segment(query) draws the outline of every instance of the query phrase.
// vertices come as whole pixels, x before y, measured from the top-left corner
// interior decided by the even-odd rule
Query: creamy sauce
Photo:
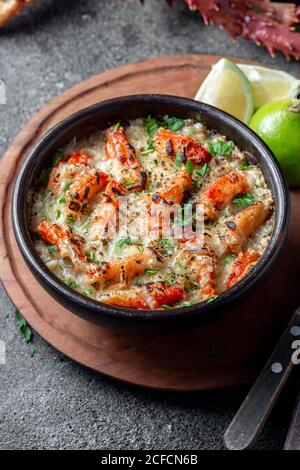
[[[31,196],[30,223],[35,242],[36,251],[45,264],[58,278],[77,291],[100,301],[105,301],[116,292],[126,292],[157,281],[170,286],[183,286],[185,296],[171,306],[176,307],[213,299],[225,290],[238,255],[247,251],[257,253],[257,259],[243,274],[247,274],[267,247],[273,228],[273,198],[259,166],[232,142],[227,142],[226,137],[209,130],[201,123],[192,120],[178,121],[175,134],[188,137],[212,155],[207,163],[190,163],[177,155],[170,156],[163,146],[157,146],[156,135],[163,123],[159,122],[156,130],[149,135],[144,119],[135,119],[124,127],[127,138],[134,149],[140,166],[148,175],[147,187],[142,190],[131,190],[129,182],[132,174],[118,158],[106,158],[107,130],[96,132],[80,140],[74,139],[56,156],[56,160],[63,156],[49,171],[48,177],[51,185],[44,184]],[[244,194],[237,194],[223,207],[217,210],[216,218],[205,220],[205,241],[207,252],[196,251],[191,262],[191,254],[187,252],[188,243],[176,240],[171,235],[155,242],[149,234],[141,233],[141,228],[145,227],[149,212],[148,204],[154,194],[168,188],[179,173],[187,169],[192,181],[192,188],[185,193],[181,203],[188,199],[191,203],[199,202],[199,197],[220,177],[236,172],[247,180],[248,188]],[[124,184],[128,191],[127,199],[128,203],[127,228],[120,226],[120,232],[111,239],[106,236],[100,221],[103,209],[103,190],[93,196],[89,201],[86,209],[77,213],[69,213],[68,202],[70,187],[96,169],[107,174],[108,178]],[[134,255],[149,253],[149,247],[154,247],[162,256],[162,262],[150,261],[146,270],[128,281],[124,280],[103,283],[92,282],[89,274],[105,264]],[[270,214],[243,242],[243,246],[236,250],[224,248],[222,237],[228,221],[239,211],[260,201]],[[67,229],[80,238],[85,260],[76,259],[76,254],[68,240],[55,245],[41,237],[38,226],[45,221]],[[73,152],[83,152],[91,157],[89,165],[71,164],[65,157]],[[215,292],[209,294],[202,288],[208,281],[213,283]],[[152,305],[149,300],[149,308],[168,308],[169,305]]]

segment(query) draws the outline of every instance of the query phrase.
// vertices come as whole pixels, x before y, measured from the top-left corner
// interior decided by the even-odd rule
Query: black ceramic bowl
[[[246,126],[234,118],[211,106],[187,99],[164,95],[138,95],[118,98],[96,104],[72,115],[57,125],[45,134],[29,153],[17,177],[14,190],[12,212],[14,230],[19,247],[28,266],[39,282],[57,301],[75,313],[93,322],[120,324],[131,326],[158,327],[189,326],[207,319],[213,318],[215,314],[231,309],[259,284],[269,271],[280,252],[286,237],[290,212],[289,193],[286,183],[278,164],[269,148]],[[209,128],[213,128],[233,141],[243,150],[248,152],[256,158],[272,191],[275,203],[275,225],[269,245],[252,271],[235,286],[210,303],[204,302],[187,307],[167,310],[148,311],[127,309],[105,305],[82,295],[68,287],[49,271],[36,254],[27,221],[28,207],[27,197],[29,190],[35,187],[41,171],[51,159],[57,150],[62,147],[75,136],[79,136],[96,129],[103,128],[121,118],[134,118],[146,116],[150,114],[163,115],[167,114],[183,118],[195,118],[200,112],[202,122]]]

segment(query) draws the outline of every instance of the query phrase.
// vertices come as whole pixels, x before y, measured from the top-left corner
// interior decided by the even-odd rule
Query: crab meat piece
[[[243,278],[252,268],[256,263],[260,256],[260,254],[253,250],[248,250],[250,251],[241,252],[236,259],[233,264],[226,285],[226,289],[230,288]]]
[[[186,252],[186,262],[188,266],[189,272],[189,280],[199,285],[199,293],[202,300],[207,300],[212,297],[216,296],[216,285],[215,287],[216,269],[217,265],[216,261],[216,257],[213,251],[207,248],[204,248],[195,253],[191,252]]]
[[[192,180],[189,174],[184,170],[176,174],[176,175],[170,183],[167,188],[161,191],[154,193],[152,197],[152,201],[156,203],[160,203],[166,205],[171,206],[175,204],[179,204],[182,202],[184,195],[186,191],[192,188]]]
[[[78,267],[79,269],[87,260],[84,251],[85,240],[81,237],[73,232],[70,228],[66,229],[60,225],[54,223],[50,223],[44,220],[38,225],[37,229],[39,234],[44,242],[49,245],[55,245],[61,254],[63,258],[67,260],[74,268]]]
[[[71,167],[67,167],[67,174],[64,174],[64,179],[66,176],[70,179],[74,179],[84,168],[91,166],[92,160],[93,160],[91,156],[85,152],[81,151],[76,151],[78,152],[73,152],[59,159],[53,167],[50,173],[49,177],[48,188],[55,192],[58,190],[61,184],[61,174],[64,168],[63,165],[72,165]]]
[[[163,305],[168,305],[170,306],[184,299],[184,290],[182,286],[177,285],[171,286],[161,282],[151,282],[153,283],[148,283],[141,287],[132,287],[128,290],[124,291],[115,291],[100,298],[100,301],[111,305],[128,308],[137,309],[143,309],[150,310],[159,308]]]
[[[95,169],[88,173],[84,174],[83,176],[75,180],[71,185],[66,194],[66,198],[68,206],[69,213],[74,216],[83,211],[87,208],[89,202],[92,198],[94,196],[101,191],[107,186],[109,180],[109,176],[105,173],[99,170]]]
[[[246,176],[242,173],[233,171],[226,175],[220,177],[213,181],[209,187],[197,197],[197,202],[203,205],[204,220],[213,219],[217,217],[219,211],[225,207],[239,194],[243,194],[248,191],[250,186]]]
[[[245,245],[249,236],[258,229],[259,226],[266,221],[270,214],[270,210],[261,202],[257,202],[246,207],[237,212],[234,216],[226,219],[225,224],[225,233],[219,236],[224,253],[227,252],[238,254]]]
[[[168,130],[162,129],[157,134],[155,140],[155,149],[162,155],[167,155],[168,157],[175,158],[176,154],[178,154],[183,163],[187,160],[191,160],[195,163],[200,164],[209,162],[212,156],[208,150],[204,146],[197,144],[194,139],[186,135],[180,135]]]
[[[89,233],[93,240],[102,239],[104,235],[106,237],[112,238],[116,233],[118,221],[120,201],[120,197],[125,196],[128,192],[127,188],[114,180],[109,182],[103,195],[92,215],[92,223],[89,229]]]
[[[128,285],[129,281],[138,276],[144,274],[147,269],[161,266],[163,262],[163,258],[155,253],[149,250],[149,252],[130,255],[122,259],[117,259],[110,262],[105,262],[95,268],[88,273],[88,282],[93,285],[95,284],[97,288],[106,283],[110,285],[120,283],[124,285]]]
[[[130,190],[139,191],[146,189],[148,185],[148,174],[141,166],[136,156],[135,148],[130,144],[123,127],[116,129],[109,129],[105,150],[107,159],[114,159],[118,160],[123,168],[126,169],[126,177],[121,182],[125,184]]]

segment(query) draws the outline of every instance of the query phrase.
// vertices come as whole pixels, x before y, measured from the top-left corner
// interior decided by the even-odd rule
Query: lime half
[[[253,92],[255,110],[270,102],[281,100],[281,99],[296,98],[300,92],[300,81],[291,75],[283,71],[273,69],[261,66],[238,64],[237,65],[247,77],[251,84]]]
[[[230,114],[248,124],[252,116],[254,108],[253,103],[253,94],[250,82],[245,75],[237,65],[227,59],[222,59],[215,64],[196,94],[195,100],[203,102],[214,106]]]

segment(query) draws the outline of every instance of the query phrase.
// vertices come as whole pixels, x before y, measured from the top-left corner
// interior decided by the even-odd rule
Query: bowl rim
[[[83,310],[90,311],[97,315],[115,319],[145,321],[175,320],[181,318],[187,318],[209,313],[216,309],[229,304],[240,299],[245,293],[254,288],[261,278],[265,277],[266,273],[279,254],[286,238],[288,225],[290,217],[290,198],[287,183],[279,164],[270,148],[246,125],[229,114],[210,105],[187,98],[177,96],[160,94],[137,94],[123,96],[99,102],[75,112],[55,125],[42,135],[29,151],[20,168],[15,181],[11,206],[13,227],[18,246],[25,260],[37,278],[52,289],[61,297],[78,306]],[[240,134],[247,135],[262,157],[267,163],[267,171],[271,179],[276,185],[278,194],[272,196],[277,199],[275,206],[275,222],[271,237],[267,247],[255,266],[244,278],[231,288],[223,292],[211,301],[203,301],[191,305],[163,310],[157,310],[129,309],[105,304],[81,294],[68,286],[49,270],[34,250],[29,231],[28,224],[22,221],[23,207],[26,198],[21,198],[21,188],[29,166],[31,162],[36,156],[42,154],[43,146],[66,129],[80,121],[86,120],[93,115],[118,104],[149,103],[150,100],[155,105],[168,104],[189,108],[197,113],[211,112],[226,124],[232,127]]]

